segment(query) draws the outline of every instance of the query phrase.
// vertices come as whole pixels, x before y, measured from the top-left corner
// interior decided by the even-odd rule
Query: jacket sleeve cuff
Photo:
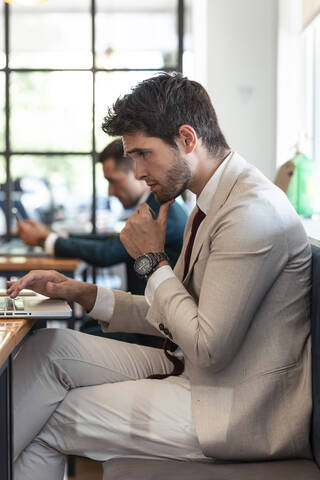
[[[92,310],[88,314],[94,319],[103,321],[109,324],[112,317],[114,311],[115,299],[113,291],[109,289],[99,286],[97,286],[97,294],[95,303]]]
[[[54,255],[54,249],[55,243],[58,237],[59,236],[55,233],[51,232],[46,239],[44,243],[44,249],[46,254],[50,255]]]

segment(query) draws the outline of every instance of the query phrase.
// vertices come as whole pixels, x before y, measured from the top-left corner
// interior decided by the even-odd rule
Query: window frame
[[[5,206],[6,232],[3,237],[7,241],[14,237],[11,230],[12,193],[11,180],[11,157],[15,155],[39,155],[48,157],[53,156],[68,156],[72,155],[83,156],[90,156],[92,163],[92,196],[91,213],[92,233],[96,232],[96,196],[97,192],[96,183],[96,172],[95,167],[97,155],[95,133],[96,129],[95,108],[96,96],[95,92],[96,74],[100,72],[110,73],[115,72],[159,71],[159,69],[147,68],[101,68],[96,66],[96,28],[95,24],[96,6],[96,0],[90,0],[91,36],[91,42],[92,64],[90,68],[13,68],[9,67],[10,49],[10,4],[3,3],[4,30],[5,65],[0,71],[5,73],[5,147],[4,151],[0,151],[0,155],[5,157],[6,180],[4,194],[5,192]],[[92,118],[91,141],[91,150],[86,152],[74,151],[39,151],[35,152],[30,150],[16,151],[11,148],[10,131],[10,116],[11,112],[10,99],[10,79],[12,73],[51,72],[83,72],[83,71],[92,73]],[[169,68],[162,68],[162,71],[170,72],[175,71],[182,72],[182,63],[184,48],[184,17],[185,9],[184,0],[174,0],[176,3],[176,10],[178,41],[178,46],[177,64]]]

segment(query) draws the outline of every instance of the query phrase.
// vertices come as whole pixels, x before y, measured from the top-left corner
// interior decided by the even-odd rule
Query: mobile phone
[[[23,221],[24,219],[20,213],[19,212],[17,208],[13,208],[12,211],[12,212],[15,217],[17,222]]]

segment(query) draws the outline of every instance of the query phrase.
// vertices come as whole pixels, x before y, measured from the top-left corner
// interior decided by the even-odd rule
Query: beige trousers
[[[147,380],[147,376],[156,373],[165,373],[172,370],[172,366],[161,350],[93,336],[70,330],[60,329],[43,329],[35,332],[24,344],[14,362],[14,436],[15,480],[63,480],[66,454],[85,456],[103,462],[113,457],[124,456],[204,460],[198,441],[191,412],[190,386],[187,377],[173,377],[163,380]]]

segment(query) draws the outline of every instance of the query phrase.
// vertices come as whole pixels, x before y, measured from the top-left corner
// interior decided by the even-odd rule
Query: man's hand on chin
[[[160,206],[159,213],[157,219],[154,219],[154,213],[145,202],[141,204],[129,219],[120,234],[120,239],[127,251],[134,259],[143,254],[151,252],[155,253],[164,251],[165,239],[167,223],[167,218],[170,206],[174,200],[170,200]]]

